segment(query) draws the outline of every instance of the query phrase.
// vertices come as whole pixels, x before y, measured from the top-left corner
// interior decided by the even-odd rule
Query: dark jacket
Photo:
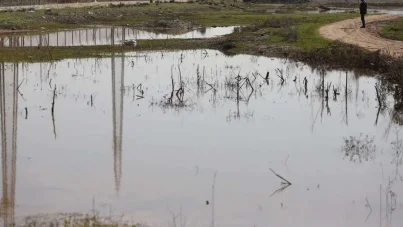
[[[360,14],[367,14],[367,3],[364,1],[363,0],[360,4]]]

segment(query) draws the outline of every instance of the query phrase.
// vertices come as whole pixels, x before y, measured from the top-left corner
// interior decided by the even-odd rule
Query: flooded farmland
[[[352,72],[315,70],[306,65],[283,59],[242,55],[228,57],[217,51],[206,50],[172,52],[137,52],[113,55],[103,59],[73,59],[50,63],[1,63],[1,112],[3,205],[4,223],[24,223],[24,217],[33,215],[77,212],[82,213],[96,213],[104,217],[117,216],[131,223],[141,223],[151,226],[298,226],[301,222],[305,226],[355,227],[360,226],[399,226],[403,221],[403,204],[399,198],[403,192],[402,163],[401,116],[393,110],[394,98],[383,91],[381,82],[372,77],[358,76]]]

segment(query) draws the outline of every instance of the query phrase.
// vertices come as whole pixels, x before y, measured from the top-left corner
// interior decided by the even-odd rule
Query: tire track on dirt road
[[[403,57],[403,41],[392,40],[384,38],[379,35],[379,24],[386,21],[397,20],[403,16],[395,15],[381,14],[383,15],[379,15],[367,16],[366,19],[367,24],[366,29],[360,28],[361,24],[360,18],[350,19],[341,21],[324,26],[319,29],[319,32],[321,36],[330,40],[340,41],[346,43],[353,44],[371,51],[376,51],[380,50],[382,53],[389,54],[394,57]]]

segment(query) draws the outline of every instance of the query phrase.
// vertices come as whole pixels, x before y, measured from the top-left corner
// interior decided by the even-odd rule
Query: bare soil
[[[361,24],[360,18],[350,19],[338,22],[324,26],[319,29],[319,33],[324,37],[328,39],[356,45],[371,51],[381,51],[382,53],[389,54],[394,57],[399,57],[403,56],[403,41],[392,40],[384,38],[379,35],[379,29],[382,22],[400,19],[401,15],[389,15],[384,14],[380,15],[366,16],[367,27],[366,29],[360,28]]]

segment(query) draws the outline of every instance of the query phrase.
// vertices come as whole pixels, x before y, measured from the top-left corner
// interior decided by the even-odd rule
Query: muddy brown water
[[[139,52],[113,55],[104,59],[65,60],[53,63],[17,64],[3,63],[1,73],[2,165],[3,197],[7,202],[3,209],[4,223],[21,222],[29,215],[71,212],[91,213],[94,208],[101,216],[119,216],[132,223],[142,223],[153,226],[314,226],[320,227],[399,226],[403,221],[401,162],[403,158],[399,118],[393,114],[393,97],[385,96],[386,109],[379,112],[374,85],[378,82],[374,77],[356,76],[353,72],[337,71],[318,72],[306,65],[282,59],[242,55],[228,57],[217,51],[207,50],[175,52]],[[293,184],[278,192],[285,184],[270,169]],[[328,100],[324,91],[331,82]],[[171,102],[172,77],[175,87]],[[333,85],[339,94],[333,95]],[[268,71],[269,80],[263,79]],[[281,75],[286,81],[281,83]],[[184,92],[177,92],[182,87]]]
[[[37,34],[33,35],[17,34],[0,37],[0,46],[85,46],[108,45],[116,45],[121,44],[125,40],[175,39],[211,38],[229,34],[233,32],[236,26],[231,26],[227,27],[215,27],[201,28],[181,34],[169,34],[159,33],[124,27],[100,27],[85,29],[68,30],[50,33]]]

